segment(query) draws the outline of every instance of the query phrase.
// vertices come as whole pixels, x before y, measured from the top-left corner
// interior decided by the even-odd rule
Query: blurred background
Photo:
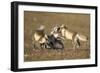
[[[64,49],[63,51],[53,50],[42,50],[40,51],[39,49],[35,50],[32,50],[35,48],[32,48],[32,34],[34,34],[35,30],[41,26],[42,25],[44,25],[45,29],[45,33],[48,35],[50,35],[51,30],[56,26],[61,26],[62,24],[67,25],[69,30],[72,32],[77,32],[84,35],[88,37],[89,40],[90,38],[90,16],[89,14],[75,13],[63,13],[47,12],[42,12],[28,11],[24,11],[24,47],[25,51],[24,54],[25,52],[24,58],[25,56],[25,61],[31,61],[38,60],[36,61],[45,60],[57,60],[61,59],[59,60],[68,59],[86,59],[90,57],[90,48],[88,44],[88,46],[84,45],[86,43],[82,42],[81,43],[81,47],[78,49],[73,50],[72,48],[73,48],[72,42],[71,40],[67,40],[67,38],[64,42],[63,40],[64,44]],[[38,52],[35,51],[39,50],[38,51]]]

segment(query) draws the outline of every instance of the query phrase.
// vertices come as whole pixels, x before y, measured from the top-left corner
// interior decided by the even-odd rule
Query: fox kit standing
[[[62,37],[66,38],[67,39],[72,40],[73,48],[79,48],[80,46],[80,41],[82,41],[87,42],[88,40],[89,39],[85,36],[77,33],[78,32],[73,32],[69,30],[67,26],[63,25],[61,26],[60,27],[60,31],[62,35]]]

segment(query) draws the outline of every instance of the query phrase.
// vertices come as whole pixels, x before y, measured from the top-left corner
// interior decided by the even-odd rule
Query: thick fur
[[[35,30],[35,32],[32,36],[32,40],[33,46],[34,48],[45,48],[46,39],[47,35],[45,34],[43,29],[39,30]],[[39,47],[37,47],[37,46],[38,46]]]
[[[67,39],[72,40],[73,48],[79,48],[80,46],[80,41],[82,41],[87,42],[88,40],[89,39],[85,36],[81,34],[79,34],[76,32],[70,31],[67,26],[63,25],[57,28],[60,28],[59,32],[61,33],[61,37],[63,37]]]

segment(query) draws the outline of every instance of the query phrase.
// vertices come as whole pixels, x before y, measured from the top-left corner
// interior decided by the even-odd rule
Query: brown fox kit
[[[56,29],[59,29],[59,31],[61,35],[61,37],[66,38],[64,39],[72,40],[73,48],[76,49],[74,48],[79,48],[80,46],[80,41],[82,41],[87,42],[88,40],[87,36],[85,36],[76,32],[73,32],[69,30],[67,26],[63,25],[60,26]]]

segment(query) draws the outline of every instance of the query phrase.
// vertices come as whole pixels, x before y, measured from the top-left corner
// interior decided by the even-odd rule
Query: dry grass
[[[64,48],[65,46],[64,50],[60,50],[59,48],[59,50],[49,49],[36,49],[32,48],[32,43],[31,36],[33,32],[34,34],[34,30],[40,26],[41,25],[45,25],[46,29],[45,28],[46,32],[44,33],[49,34],[52,28],[57,24],[61,25],[63,24],[67,24],[70,30],[83,34],[89,37],[87,38],[90,38],[90,15],[88,14],[82,14],[66,13],[67,14],[63,13],[55,13],[37,12],[25,11],[24,14],[24,37],[25,35],[24,40],[24,61],[36,61],[51,60],[55,60],[72,59],[85,59],[90,58],[90,48],[89,46],[91,45],[86,46],[84,42],[81,42],[81,47],[78,49],[72,49],[72,44],[70,40],[66,40],[62,41],[64,42]]]
[[[73,50],[75,49],[69,49],[65,50],[64,48],[64,50],[60,50],[48,49],[41,49],[33,50],[35,49],[31,50],[28,49],[26,50],[28,53],[24,55],[25,59],[25,61],[39,61],[52,60],[63,60],[67,59],[65,60],[74,59],[86,59],[90,57],[89,54],[90,54],[90,50],[88,49],[79,49]]]

